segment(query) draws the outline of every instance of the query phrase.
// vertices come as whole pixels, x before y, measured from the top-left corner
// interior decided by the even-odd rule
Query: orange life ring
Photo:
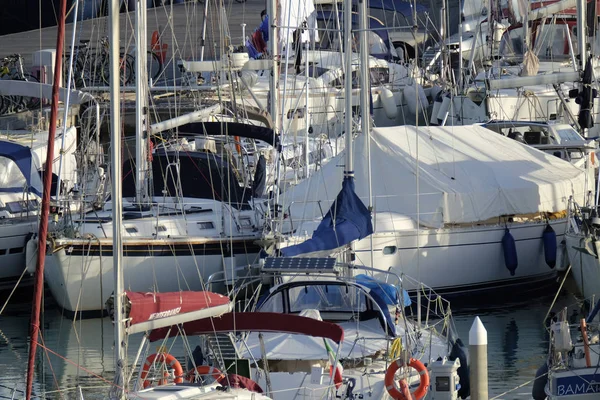
[[[165,363],[169,367],[175,369],[175,376],[174,383],[183,383],[183,370],[181,365],[175,357],[168,353],[156,353],[147,357],[140,376],[142,383],[144,389],[151,386],[151,382],[148,380],[146,378],[149,372],[150,368],[155,362],[158,357],[158,363]],[[159,381],[159,385],[163,385],[167,383],[167,379],[162,379]]]
[[[334,382],[336,389],[340,388],[343,382],[342,370],[342,366],[339,362],[338,365],[336,369],[334,378]],[[331,364],[329,374],[331,378],[333,371],[333,367]]]
[[[210,375],[217,381],[218,381],[226,376],[218,369],[214,367],[210,366],[202,365],[203,366],[198,366],[194,369],[189,370],[186,375],[186,380],[189,382],[194,382],[194,378],[196,373],[199,375]]]
[[[391,363],[386,373],[384,382],[387,391],[392,398],[396,400],[408,400],[404,394],[395,383],[395,374],[397,370],[405,365],[402,360],[398,359]],[[420,400],[425,397],[429,387],[430,381],[428,372],[423,363],[418,360],[411,358],[408,365],[416,370],[420,376],[420,384],[416,391],[411,394],[416,400]],[[404,382],[402,386],[406,386],[406,382]]]

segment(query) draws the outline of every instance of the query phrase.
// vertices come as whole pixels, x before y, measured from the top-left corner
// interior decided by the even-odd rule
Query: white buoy
[[[487,332],[479,317],[476,317],[469,332],[469,346],[470,372],[471,400],[488,400],[488,381],[487,336]]]

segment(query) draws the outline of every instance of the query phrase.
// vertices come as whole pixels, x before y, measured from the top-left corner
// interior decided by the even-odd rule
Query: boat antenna
[[[40,318],[44,280],[44,271],[46,252],[46,244],[50,203],[50,194],[52,183],[52,166],[54,158],[54,148],[57,124],[60,82],[62,75],[62,58],[65,30],[66,0],[61,0],[59,9],[57,39],[55,58],[55,69],[53,78],[51,112],[50,117],[46,161],[43,176],[43,186],[42,203],[39,227],[39,238],[36,270],[34,284],[34,296],[33,300],[30,330],[30,348],[28,360],[26,395],[27,400],[31,399],[36,351],[39,336]]]

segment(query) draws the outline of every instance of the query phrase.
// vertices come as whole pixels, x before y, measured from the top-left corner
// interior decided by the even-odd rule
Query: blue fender
[[[458,397],[465,399],[470,396],[470,369],[468,361],[468,354],[467,347],[463,343],[460,338],[457,338],[452,347],[448,359],[453,362],[457,357],[460,361],[460,366],[457,371],[458,377],[459,375],[460,388],[458,391]]]
[[[548,266],[552,269],[556,266],[557,255],[557,251],[556,234],[552,227],[548,223],[542,235],[544,250],[545,260]]]
[[[536,371],[536,378],[534,381],[532,389],[532,397],[536,400],[544,400],[547,398],[545,388],[547,384],[548,378],[547,374],[549,369],[546,362]]]
[[[506,228],[505,233],[502,239],[502,245],[505,262],[506,267],[510,272],[511,276],[514,276],[518,265],[518,261],[515,241],[513,237],[508,228]]]

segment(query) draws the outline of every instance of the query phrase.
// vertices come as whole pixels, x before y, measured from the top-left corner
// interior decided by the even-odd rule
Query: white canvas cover
[[[570,195],[582,205],[585,193],[586,176],[584,171],[559,158],[515,141],[478,125],[448,127],[423,127],[405,126],[373,129],[371,140],[373,204],[376,212],[392,212],[408,216],[416,220],[418,211],[420,224],[436,228],[449,223],[468,223],[482,221],[503,215],[515,215],[542,212],[558,212],[566,209]],[[341,187],[345,156],[342,152],[309,178],[282,194],[282,201],[294,224],[321,217],[328,209]],[[368,171],[365,135],[360,135],[354,142],[355,181],[356,193],[368,205]],[[417,188],[417,170],[420,182]]]

